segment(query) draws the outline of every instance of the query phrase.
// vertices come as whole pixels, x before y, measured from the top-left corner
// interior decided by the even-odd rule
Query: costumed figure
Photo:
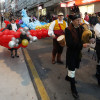
[[[41,26],[41,24],[38,20],[34,19],[34,22],[32,17],[32,21],[30,17],[28,17],[26,10],[22,9],[21,13],[22,17],[23,24],[20,26],[24,28],[25,27],[29,27],[30,30],[31,28],[31,30],[36,28],[36,26]],[[30,23],[30,21],[31,21],[31,22]]]
[[[77,9],[78,11],[75,10],[75,14],[73,15],[69,15],[69,16],[72,21],[68,27],[68,28],[65,29],[65,37],[67,49],[66,54],[66,66],[68,69],[68,73],[65,78],[65,80],[69,81],[71,86],[71,90],[73,97],[78,98],[79,96],[76,88],[75,81],[75,72],[77,67],[78,69],[81,61],[81,51],[83,47],[88,47],[89,45],[89,44],[85,42],[89,42],[89,38],[87,38],[86,40],[82,37],[86,37],[83,35],[84,29],[80,24],[81,22],[81,18],[80,14],[79,9]],[[87,36],[89,37],[89,35]]]
[[[33,16],[29,17],[28,16],[26,10],[22,9],[21,14],[22,12],[21,16],[22,14],[22,20],[18,22],[21,23],[23,22],[23,24],[21,24],[21,27],[24,27],[22,28],[27,27],[32,30],[43,29],[48,29],[50,24],[49,22],[48,24],[45,22],[40,22],[40,21],[35,18],[37,17],[31,17]]]
[[[98,65],[97,63],[96,73],[96,77],[98,81],[98,85],[100,85],[100,15],[98,18],[98,22],[95,26],[94,29],[96,37],[96,45],[95,49],[96,49],[97,58],[98,60],[97,61]]]
[[[16,32],[20,27],[20,25],[15,23],[15,19],[14,18],[10,19],[10,21],[11,23],[7,25],[7,27],[2,30],[2,32],[7,29],[12,30]],[[13,51],[14,49],[15,51],[15,56],[18,57],[19,57],[17,53],[17,48],[12,48],[8,50],[12,51],[11,52],[11,57],[14,58]]]
[[[58,13],[58,19],[53,21],[50,26],[49,28],[48,35],[53,37],[53,44],[52,57],[52,64],[55,64],[56,63],[55,60],[57,54],[57,63],[63,64],[63,62],[61,60],[61,55],[63,51],[63,46],[61,46],[57,40],[58,37],[65,34],[64,31],[67,26],[68,26],[67,23],[63,20],[63,16],[64,16],[62,12]]]

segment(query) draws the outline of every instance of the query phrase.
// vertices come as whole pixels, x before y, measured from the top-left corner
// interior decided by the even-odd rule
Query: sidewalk
[[[18,58],[11,58],[10,55],[10,51],[6,50],[8,49],[0,46],[0,82],[1,80],[0,85],[0,100],[38,100],[36,94],[32,83],[29,75],[27,67],[25,63],[23,55],[21,49],[18,50],[18,54],[21,56]]]
[[[18,52],[19,58],[11,58],[10,55],[10,51],[8,49],[1,46],[0,47],[0,82],[1,80],[0,85],[0,100],[38,100],[37,97],[36,93],[31,80],[29,74],[24,58],[23,54],[22,53],[21,49],[18,49]]]

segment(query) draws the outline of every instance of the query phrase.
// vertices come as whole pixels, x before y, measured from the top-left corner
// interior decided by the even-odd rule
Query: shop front
[[[44,8],[46,8],[47,15],[48,13],[52,16],[53,15],[57,16],[58,12],[62,12],[65,13],[64,10],[65,10],[64,7],[61,7],[59,2],[56,0],[58,2],[55,2],[55,0],[50,0],[50,1],[45,3],[44,6]]]
[[[74,0],[70,2],[67,2],[67,7],[71,7],[74,3],[79,6],[80,11],[82,14],[83,19],[84,17],[85,12],[86,12],[90,14],[97,13],[95,12],[100,12],[100,0]]]

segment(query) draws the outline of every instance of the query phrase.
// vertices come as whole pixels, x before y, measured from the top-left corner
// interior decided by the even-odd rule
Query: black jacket
[[[12,30],[12,28],[11,24],[8,24],[7,27],[2,30],[2,32],[7,29]],[[15,24],[17,25],[17,29],[21,28],[20,27],[20,25],[19,24]]]
[[[79,28],[81,29],[77,28],[76,30],[72,24],[73,29],[72,27],[72,30],[69,30],[69,28],[66,28],[65,31],[65,38],[67,47],[66,58],[66,67],[68,67],[70,71],[71,70],[75,70],[75,68],[79,68],[79,66],[81,59],[81,52],[83,45],[83,43],[81,39],[83,31],[81,27]],[[72,34],[74,28],[74,33],[77,37],[78,40],[77,41],[76,43],[73,36],[72,35]]]

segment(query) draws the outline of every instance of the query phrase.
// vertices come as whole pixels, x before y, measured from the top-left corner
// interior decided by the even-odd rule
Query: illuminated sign
[[[44,9],[42,9],[42,15],[46,15],[46,8]]]
[[[60,3],[60,7],[67,7],[67,4],[65,3]]]
[[[75,4],[78,5],[86,4],[91,3],[97,2],[100,1],[100,0],[75,0]]]
[[[89,2],[89,3],[94,1],[96,0],[83,0],[82,3],[86,3]]]

